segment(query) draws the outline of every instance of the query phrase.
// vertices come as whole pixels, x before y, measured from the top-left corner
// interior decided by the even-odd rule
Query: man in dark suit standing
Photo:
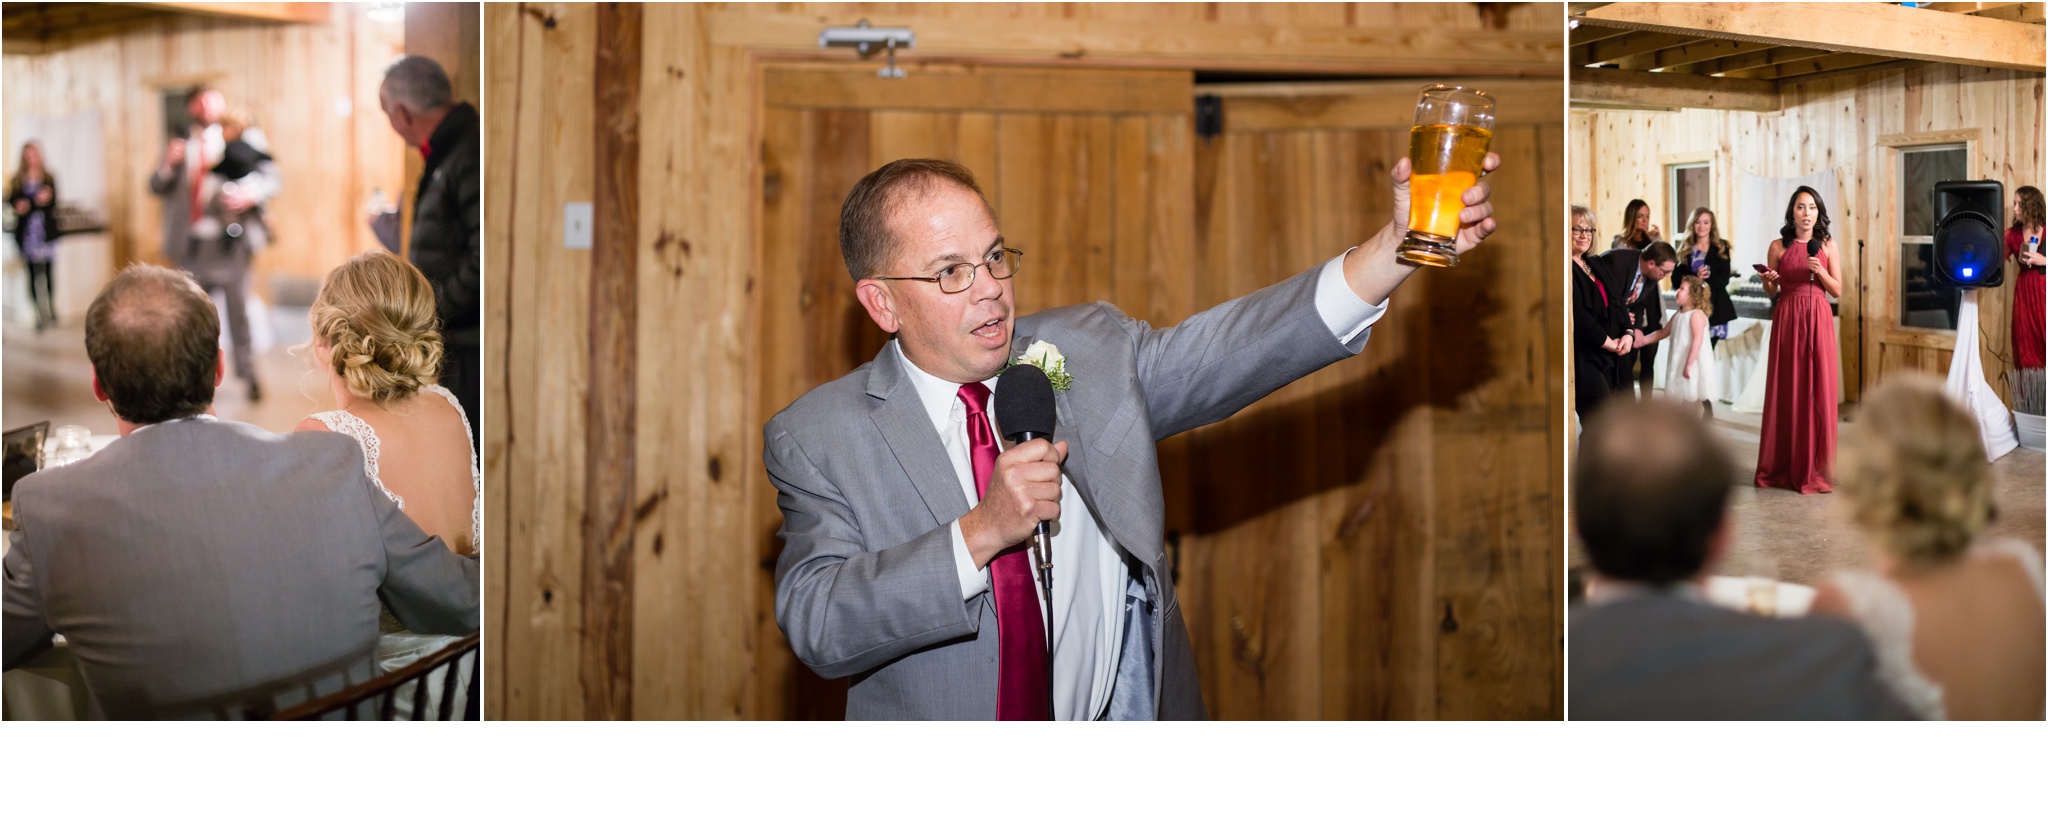
[[[867,364],[804,395],[764,427],[764,460],[784,517],[777,570],[776,618],[799,659],[826,678],[851,678],[847,716],[862,719],[1200,719],[1205,713],[1163,543],[1164,506],[1155,443],[1164,437],[1220,420],[1282,386],[1363,349],[1392,292],[1416,269],[1395,259],[1407,217],[1408,162],[1394,168],[1394,209],[1375,235],[1298,275],[1192,316],[1172,328],[1154,328],[1102,302],[1015,316],[1013,287],[1024,265],[968,169],[941,160],[898,160],[856,183],[841,209],[840,244],[862,308],[893,339]],[[1006,364],[1023,358],[1043,362],[1057,392],[1057,438],[1000,446],[991,400]],[[1464,195],[1458,250],[1472,249],[1495,228],[1483,181]],[[1053,521],[1053,590],[1049,605],[1024,549],[1040,521]],[[1048,639],[1043,610],[1058,616]]]
[[[1675,250],[1664,241],[1654,241],[1643,249],[1615,248],[1598,256],[1595,263],[1605,275],[1605,281],[1610,293],[1618,296],[1623,322],[1622,332],[1636,342],[1629,350],[1617,357],[1614,368],[1612,390],[1635,399],[1637,382],[1642,381],[1642,398],[1648,398],[1654,385],[1655,358],[1659,349],[1655,343],[1641,344],[1635,332],[1654,332],[1662,328],[1663,312],[1659,282],[1671,276],[1677,262]],[[1641,365],[1641,377],[1636,373]]]
[[[1828,618],[1781,618],[1750,615],[1705,602],[1698,586],[1712,562],[1725,552],[1728,534],[1726,505],[1735,480],[1732,463],[1694,410],[1658,400],[1609,405],[1593,417],[1582,435],[1572,491],[1574,527],[1597,575],[1583,604],[1569,614],[1569,718],[1661,720],[1762,719],[1911,719],[1902,704],[1877,680],[1875,655],[1858,626]]]
[[[422,153],[423,169],[417,185],[410,249],[401,249],[398,212],[392,211],[373,216],[372,225],[380,241],[395,253],[404,253],[433,286],[446,350],[439,383],[454,393],[471,420],[481,421],[480,166],[479,114],[471,104],[455,101],[450,81],[440,64],[421,56],[407,54],[387,67],[378,100],[394,132]],[[473,446],[478,446],[481,428],[472,427]]]

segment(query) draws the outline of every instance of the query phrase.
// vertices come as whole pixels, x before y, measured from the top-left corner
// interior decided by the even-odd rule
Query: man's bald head
[[[121,420],[140,425],[193,416],[205,412],[212,404],[219,371],[219,321],[212,302],[185,272],[135,263],[120,272],[99,294],[86,315],[85,343],[98,385]]]
[[[1603,577],[1662,586],[1690,579],[1705,571],[1713,538],[1722,525],[1734,477],[1731,460],[1693,408],[1660,401],[1609,403],[1589,421],[1581,436],[1572,489],[1575,526],[1593,566]]]

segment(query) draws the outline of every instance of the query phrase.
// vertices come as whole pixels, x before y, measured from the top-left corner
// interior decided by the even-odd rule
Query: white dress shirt
[[[1115,679],[1124,631],[1127,555],[1063,473],[1061,484],[1061,517],[1053,524],[1054,622],[1052,689],[1056,720],[1096,719],[1107,708]],[[927,374],[896,348],[954,468],[967,500],[976,504],[981,499],[973,478],[965,403],[958,398],[959,385]],[[1387,304],[1371,305],[1356,295],[1342,275],[1343,253],[1323,265],[1315,294],[1318,312],[1335,337],[1348,345],[1383,315]],[[976,567],[957,520],[950,527],[963,599],[972,599],[990,588],[989,570]],[[999,449],[1004,448],[991,401],[986,410]],[[1033,563],[1033,589],[1039,596],[1041,617],[1047,608]],[[992,378],[983,383],[994,392],[999,378]]]

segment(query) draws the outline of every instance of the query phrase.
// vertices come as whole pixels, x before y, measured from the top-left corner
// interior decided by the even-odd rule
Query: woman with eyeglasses
[[[1574,394],[1577,413],[1582,421],[1606,400],[1616,379],[1617,357],[1630,351],[1631,337],[1621,332],[1626,316],[1620,295],[1614,293],[1604,281],[1599,259],[1588,255],[1597,233],[1593,211],[1583,206],[1573,206],[1571,212],[1570,246],[1573,266],[1574,334]]]

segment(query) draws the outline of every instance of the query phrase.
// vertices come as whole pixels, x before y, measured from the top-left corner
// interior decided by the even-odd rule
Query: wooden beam
[[[1790,47],[1772,47],[1761,51],[1699,63],[1687,67],[1689,74],[1712,75],[1772,65],[1797,60],[1821,57],[1835,53],[1826,50]]]
[[[1868,74],[1873,72],[1898,70],[1935,65],[1924,61],[1896,60],[1887,60],[1880,62],[1830,70],[1784,78],[1780,82],[1781,93],[1788,92],[1793,88],[1792,84],[1823,80],[1842,76]]]
[[[1900,62],[1895,58],[1883,56],[1853,53],[1832,53],[1825,56],[1788,62],[1746,70],[1724,73],[1724,77],[1749,79],[1774,80],[1883,63]]]
[[[1637,55],[1615,61],[1617,68],[1628,70],[1672,69],[1678,67],[1771,49],[1769,45],[1745,41],[1723,40],[1703,40],[1674,47]]]
[[[1631,33],[1629,29],[1610,28],[1587,24],[1573,19],[1569,35],[1570,45],[1574,47],[1580,46],[1606,39],[1622,36]]]
[[[879,78],[871,63],[776,65],[766,67],[765,104],[772,106],[813,109],[948,110],[973,109],[1009,113],[1132,113],[1193,114],[1187,71],[1133,72],[1072,78],[1072,71],[1055,69],[979,72],[958,66],[898,60],[906,72],[905,78]],[[1418,83],[1403,83],[1413,99]]]
[[[1574,107],[1584,103],[1603,104],[1607,107],[1620,107],[1624,104],[1649,109],[1692,108],[1775,112],[1781,107],[1777,84],[1772,81],[1705,77],[1678,73],[1647,72],[1573,67],[1570,74],[1569,96]]]
[[[1419,88],[1416,82],[1406,80],[1326,83],[1284,83],[1208,84],[1194,86],[1196,94],[1212,94],[1223,98],[1223,127],[1226,134],[1275,131],[1346,129],[1392,129],[1406,131],[1413,123],[1413,111]],[[1554,80],[1491,78],[1461,83],[1483,90],[1495,98],[1497,128],[1528,125],[1561,124],[1564,105],[1562,84]]]
[[[1620,59],[1682,45],[1702,39],[1700,35],[1647,32],[1636,32],[1617,38],[1607,39],[1572,48],[1569,56],[1570,66],[1586,66],[1613,62]]]
[[[632,718],[633,626],[637,345],[637,279],[639,211],[639,102],[642,72],[642,4],[605,2],[596,8],[596,57],[593,75],[594,129],[593,243],[591,248],[586,409],[585,514],[582,525],[582,633],[580,658],[585,720]]]
[[[875,25],[910,25],[916,33],[917,46],[903,55],[990,64],[1268,71],[1320,74],[1431,76],[1560,76],[1564,42],[1558,31],[1451,29],[1428,25],[1351,28],[1198,22],[1041,19],[993,34],[985,17],[924,16],[915,4],[900,15],[875,17]],[[797,57],[814,60],[825,53],[817,45],[819,32],[828,25],[849,24],[852,20],[749,8],[705,13],[710,43],[752,50],[758,58]]]
[[[139,2],[127,4],[140,7],[226,18],[286,23],[323,24],[332,19],[331,3],[321,2],[296,3],[288,2]]]
[[[2041,2],[2011,3],[1995,8],[1976,12],[1974,16],[1995,19],[2040,24],[2048,20],[2048,5]]]
[[[1700,38],[1715,37],[1956,64],[2038,71],[2048,66],[2048,41],[2042,26],[1973,15],[1937,12],[1879,3],[1634,3],[1617,3],[1587,12],[1584,19],[1601,25]]]

